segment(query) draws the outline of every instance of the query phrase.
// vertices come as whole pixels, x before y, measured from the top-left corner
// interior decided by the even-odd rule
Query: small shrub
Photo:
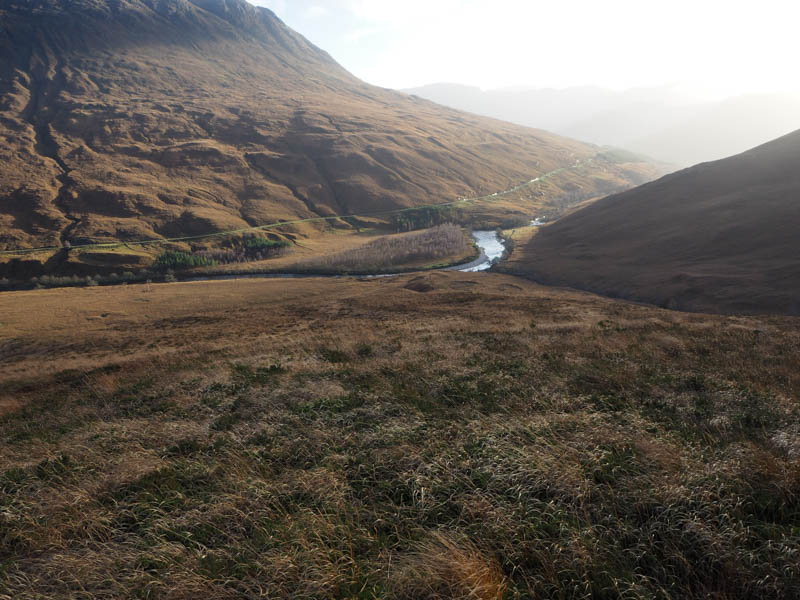
[[[345,352],[334,348],[323,347],[319,349],[319,356],[325,361],[333,363],[341,363],[348,362],[350,359],[349,355]]]
[[[359,344],[356,349],[356,353],[359,358],[368,358],[374,356],[374,351],[371,345],[367,344]]]
[[[233,378],[235,383],[247,386],[254,385],[264,385],[270,382],[277,376],[287,371],[278,363],[262,367],[253,368],[247,365],[241,364],[235,364],[231,366]]]

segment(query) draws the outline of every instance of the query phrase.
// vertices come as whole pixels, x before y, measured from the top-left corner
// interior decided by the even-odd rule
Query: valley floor
[[[8,292],[0,300],[0,598],[710,598],[792,598],[800,596],[800,319],[726,317],[678,313],[549,288],[505,275],[439,272],[382,279],[247,280]]]

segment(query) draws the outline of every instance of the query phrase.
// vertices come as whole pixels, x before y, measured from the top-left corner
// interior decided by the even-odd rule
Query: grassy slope
[[[721,161],[699,165],[629,191],[600,200],[541,230],[529,243],[519,246],[514,271],[542,282],[570,286],[695,311],[800,314],[800,272],[797,267],[800,245],[796,224],[800,223],[800,171],[797,167],[800,156],[800,131],[750,151]]]
[[[3,296],[0,451],[0,597],[240,598],[254,596],[309,598],[450,597],[507,598],[788,598],[800,595],[800,434],[798,428],[800,324],[797,319],[688,315],[541,287],[502,275],[439,273],[386,280],[243,281],[11,293]]]

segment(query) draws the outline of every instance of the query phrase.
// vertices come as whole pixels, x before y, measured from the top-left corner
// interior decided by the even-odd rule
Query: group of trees
[[[167,269],[184,270],[199,267],[216,266],[222,264],[244,263],[272,258],[282,253],[291,244],[284,240],[273,240],[255,235],[248,235],[243,237],[235,238],[227,241],[224,247],[216,248],[203,248],[190,252],[170,250],[163,253],[156,259],[154,267],[162,271]]]
[[[43,275],[39,277],[34,277],[26,281],[12,281],[6,278],[0,279],[0,290],[29,289],[72,287],[91,287],[101,285],[109,285],[142,282],[155,277],[167,281],[174,280],[171,270],[159,276],[146,269],[135,273],[128,271],[122,273],[100,274],[83,276],[77,275]]]
[[[273,258],[283,253],[291,244],[284,240],[272,240],[255,236],[248,236],[230,241],[228,247],[202,250],[194,253],[194,256],[211,260],[215,264],[223,264],[242,263]]]
[[[439,207],[425,207],[417,209],[413,209],[398,213],[392,216],[392,224],[396,231],[400,232],[431,228],[446,223],[460,222],[463,221],[461,211],[452,206],[441,206]]]
[[[286,250],[291,244],[284,240],[273,240],[254,234],[250,234],[225,241],[225,247],[209,249],[205,248],[188,252],[180,250],[167,250],[158,256],[150,268],[140,270],[135,273],[128,271],[121,273],[86,275],[44,275],[23,281],[0,278],[0,290],[66,287],[78,287],[150,281],[176,281],[174,272],[199,267],[210,267],[222,264],[247,262],[272,258]]]
[[[218,263],[211,258],[197,254],[180,251],[167,251],[158,256],[153,266],[156,270],[164,271],[171,269],[183,270],[196,267],[207,266],[214,266]]]

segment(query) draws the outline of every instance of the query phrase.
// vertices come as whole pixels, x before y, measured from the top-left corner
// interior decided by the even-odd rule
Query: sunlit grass
[[[790,598],[799,594],[800,440],[797,433],[800,337],[793,319],[721,318],[675,313],[534,287],[510,277],[433,273],[426,294],[406,289],[408,281],[276,282],[157,286],[148,294],[123,289],[83,290],[48,292],[64,309],[74,303],[91,310],[98,301],[112,315],[105,329],[27,330],[9,310],[19,369],[3,390],[23,405],[0,419],[0,594],[10,598],[199,598],[286,597],[299,598]],[[92,367],[78,367],[66,348],[81,349]],[[146,341],[154,346],[129,358],[118,352]],[[45,360],[58,361],[60,373],[34,372]],[[186,306],[202,291],[203,303]]]

